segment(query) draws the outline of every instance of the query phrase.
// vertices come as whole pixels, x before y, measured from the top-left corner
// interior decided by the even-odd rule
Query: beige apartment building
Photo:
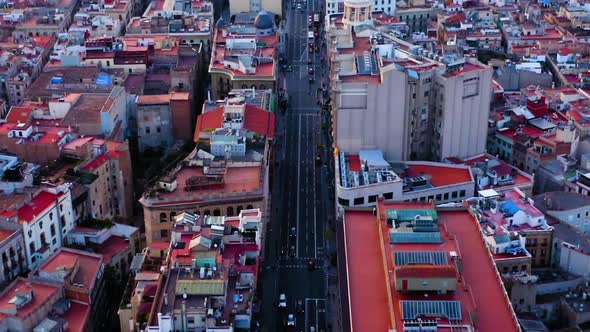
[[[229,0],[230,15],[234,15],[238,13],[249,12],[259,12],[263,10],[277,14],[281,14],[282,10],[283,0]]]
[[[450,55],[443,57],[427,52],[419,47],[400,40],[387,32],[374,28],[353,34],[350,26],[372,24],[371,18],[360,22],[346,17],[346,10],[344,16],[336,16],[329,30],[331,72],[333,132],[335,144],[339,150],[354,154],[364,149],[375,149],[383,151],[385,160],[441,160],[447,157],[467,157],[485,152],[487,124],[491,94],[492,68],[471,59]]]

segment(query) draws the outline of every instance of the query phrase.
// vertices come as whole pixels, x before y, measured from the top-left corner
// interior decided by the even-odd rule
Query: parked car
[[[308,263],[308,269],[310,270],[314,270],[316,266],[316,265],[315,261],[310,260]]]
[[[296,312],[299,313],[303,313],[304,311],[303,301],[301,300],[297,300],[296,308]]]
[[[301,4],[297,4],[296,10],[297,9],[298,10],[302,10],[302,8]]]

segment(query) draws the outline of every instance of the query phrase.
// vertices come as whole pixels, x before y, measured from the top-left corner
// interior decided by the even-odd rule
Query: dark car
[[[314,73],[314,68],[312,67],[311,66],[308,70],[309,75],[313,75]]]
[[[315,261],[310,260],[308,263],[308,269],[310,270],[314,270],[316,268],[316,264]]]
[[[296,235],[296,227],[292,227],[290,230],[290,237],[296,237],[297,233]]]
[[[297,300],[296,308],[296,312],[299,313],[303,313],[304,311],[303,301],[301,300]]]
[[[289,252],[289,256],[291,257],[295,257],[296,255],[296,249],[294,245],[293,244],[290,248]]]

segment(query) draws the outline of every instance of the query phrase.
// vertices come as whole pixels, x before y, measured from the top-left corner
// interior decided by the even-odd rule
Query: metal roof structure
[[[443,317],[452,320],[462,320],[461,303],[460,301],[401,301],[402,309],[402,315],[404,320],[414,320],[420,317]]]
[[[442,238],[440,232],[390,232],[390,239],[392,244],[399,243],[442,243]]]
[[[394,252],[395,266],[408,265],[422,264],[433,265],[449,265],[447,252],[441,251],[409,251],[407,252]]]
[[[192,295],[208,295],[221,296],[225,295],[225,285],[224,280],[178,280],[177,282],[175,291],[177,295],[183,294]]]

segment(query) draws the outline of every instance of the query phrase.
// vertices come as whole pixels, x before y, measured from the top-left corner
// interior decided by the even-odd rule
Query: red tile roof
[[[246,105],[245,109],[244,120],[244,126],[247,130],[272,138],[274,137],[275,129],[275,114],[271,112],[265,110],[253,105]]]
[[[275,132],[275,114],[253,105],[245,105],[244,118],[244,128],[248,130],[273,139]],[[198,116],[197,123],[194,136],[194,140],[197,141],[201,132],[214,129],[221,128],[223,124],[224,107],[219,107]]]
[[[13,123],[27,123],[30,119],[33,112],[33,108],[13,106],[10,110],[6,118],[6,122]]]
[[[8,302],[20,292],[25,292],[31,289],[34,293],[32,300],[27,304],[17,311],[16,315],[13,316],[0,313],[0,320],[2,320],[6,317],[17,317],[22,319],[30,315],[42,306],[45,305],[49,298],[59,291],[60,286],[56,285],[52,285],[19,277],[17,279],[0,293],[0,308],[12,308],[16,306]]]
[[[200,133],[207,130],[211,130],[216,129],[220,127],[223,121],[224,107],[220,107],[215,109],[214,109],[198,116],[194,136],[195,143],[199,138]]]
[[[21,222],[26,222],[28,223],[32,221],[38,216],[39,216],[49,208],[55,205],[57,200],[65,194],[61,193],[57,195],[49,192],[43,191],[38,194],[28,203],[24,205],[18,210],[19,220]]]

